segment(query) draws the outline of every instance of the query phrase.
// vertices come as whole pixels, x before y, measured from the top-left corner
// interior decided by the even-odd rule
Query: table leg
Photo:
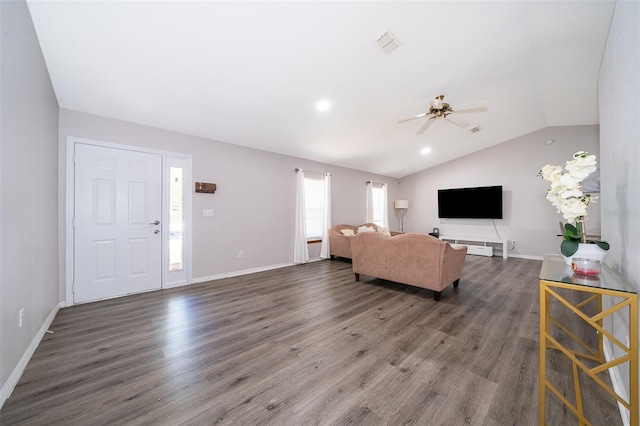
[[[540,350],[539,360],[539,425],[545,425],[546,399],[546,354],[547,342],[546,335],[548,331],[548,308],[549,303],[548,294],[546,291],[546,284],[540,281],[539,289],[540,293],[539,300],[540,305],[539,312],[539,331],[540,335],[539,344],[539,352]]]

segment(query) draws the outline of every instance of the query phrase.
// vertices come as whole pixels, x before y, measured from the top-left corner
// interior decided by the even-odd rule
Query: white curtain
[[[330,251],[328,230],[332,226],[331,213],[331,175],[328,173],[324,173],[324,200],[323,223],[323,230],[320,257],[326,259],[330,257]]]
[[[306,226],[305,203],[304,190],[305,186],[304,177],[304,171],[300,169],[296,169],[296,194],[295,217],[295,228],[294,251],[294,263],[306,263],[309,259],[309,255],[306,234]]]
[[[373,223],[377,219],[382,222],[380,226],[385,227],[389,227],[388,210],[388,195],[387,184],[377,184],[368,180],[366,189],[367,195],[367,203],[366,210],[367,214],[366,221],[368,223]],[[381,217],[375,217],[374,212],[376,210],[381,210]],[[381,197],[374,197],[374,189]],[[377,205],[379,201],[380,205]]]
[[[382,226],[385,227],[389,227],[389,222],[388,211],[389,207],[388,202],[388,195],[387,184],[385,183],[382,187],[382,203],[381,201],[382,207]]]
[[[372,223],[373,221],[373,182],[369,181],[366,184],[366,203],[367,201],[366,210],[366,223]]]

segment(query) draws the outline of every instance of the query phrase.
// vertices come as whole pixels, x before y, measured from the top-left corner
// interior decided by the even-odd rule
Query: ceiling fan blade
[[[435,118],[431,117],[425,122],[417,132],[416,134],[418,135],[422,135],[435,120]]]
[[[443,118],[449,122],[461,128],[465,128],[469,126],[470,122],[465,119],[461,117],[458,117],[453,114],[450,114]]]
[[[455,106],[451,108],[456,112],[483,112],[487,111],[487,109],[486,102],[481,101],[483,102],[477,102],[466,104]]]
[[[426,112],[424,113],[422,113],[415,116],[403,119],[397,121],[396,124],[398,124],[410,121],[421,118],[425,117],[428,113]]]

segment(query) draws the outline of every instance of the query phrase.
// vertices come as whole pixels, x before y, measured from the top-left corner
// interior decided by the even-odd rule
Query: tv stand
[[[480,245],[485,247],[489,244],[502,244],[502,255],[503,259],[507,259],[508,255],[508,240],[504,239],[491,238],[483,237],[460,237],[444,236],[440,236],[439,239],[456,244],[461,244],[465,245],[470,246],[470,244],[463,244],[466,242],[479,243],[483,243]]]

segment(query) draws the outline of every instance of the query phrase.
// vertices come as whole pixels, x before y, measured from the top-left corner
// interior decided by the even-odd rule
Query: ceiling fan
[[[417,136],[423,134],[436,119],[441,118],[459,127],[464,128],[469,126],[470,122],[460,116],[451,115],[458,112],[470,113],[468,112],[483,112],[487,110],[485,102],[476,102],[452,107],[447,103],[443,101],[445,95],[439,95],[430,101],[429,111],[407,118],[396,121],[398,124],[417,119],[427,117],[427,121],[421,126],[417,132]]]

